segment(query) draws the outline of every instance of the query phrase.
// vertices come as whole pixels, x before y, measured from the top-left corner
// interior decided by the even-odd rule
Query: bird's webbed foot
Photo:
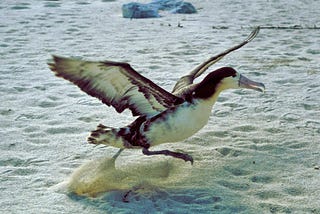
[[[193,164],[193,160],[192,156],[191,156],[187,154],[177,152],[173,152],[169,150],[152,151],[148,150],[148,148],[143,148],[143,151],[142,149],[143,154],[150,156],[151,155],[162,155],[171,156],[177,158],[182,159],[187,162],[188,161],[190,161],[192,165]]]

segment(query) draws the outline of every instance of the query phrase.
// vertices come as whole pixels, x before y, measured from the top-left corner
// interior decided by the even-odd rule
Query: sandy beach
[[[121,0],[113,1],[90,0],[72,1],[13,1],[5,0],[0,2],[0,190],[0,213],[9,213],[320,213],[320,30],[319,1],[276,1],[254,0],[200,1],[190,0],[197,10],[197,14],[175,14],[161,12],[162,17],[149,19],[123,19],[120,6],[130,1]],[[224,66],[232,66],[245,76],[265,84],[267,92],[263,93],[247,90],[229,90],[222,93],[214,107],[208,125],[195,135],[183,142],[163,144],[155,148],[183,151],[193,156],[195,165],[166,156],[150,157],[144,156],[140,150],[125,150],[114,163],[112,156],[117,152],[116,148],[86,144],[86,137],[100,123],[114,127],[120,127],[134,121],[129,111],[119,114],[65,80],[55,77],[47,66],[52,54],[76,57],[91,60],[107,60],[128,62],[139,72],[170,92],[179,77],[185,74],[210,57],[239,43],[248,36],[255,26],[261,26],[260,33],[251,43],[229,55],[214,65],[208,71]],[[122,202],[125,195],[127,202]]]

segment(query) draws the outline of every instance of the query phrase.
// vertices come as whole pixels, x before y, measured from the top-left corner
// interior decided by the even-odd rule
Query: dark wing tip
[[[66,74],[65,74],[62,72],[65,68],[66,63],[67,63],[72,60],[71,58],[63,57],[56,55],[52,54],[52,61],[51,61],[47,63],[51,71],[53,71],[56,76],[58,77],[62,77],[66,79]]]
[[[57,62],[64,57],[61,57],[53,54],[51,55],[52,56],[52,62],[50,62],[46,64],[53,64],[53,63],[57,63]],[[52,62],[54,62],[52,63]]]
[[[52,59],[51,61],[47,63],[51,71],[53,71],[57,76],[57,65],[62,58],[63,60],[63,58],[56,55],[52,55]]]
[[[68,59],[68,58],[60,56],[53,54],[51,55],[53,59],[55,62],[63,59]]]

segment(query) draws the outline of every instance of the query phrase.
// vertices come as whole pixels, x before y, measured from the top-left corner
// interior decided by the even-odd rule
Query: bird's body
[[[186,154],[166,150],[156,151],[150,151],[149,148],[163,143],[183,141],[193,135],[206,125],[211,114],[211,110],[221,91],[231,88],[249,88],[260,91],[264,91],[264,85],[250,80],[241,75],[232,68],[228,67],[224,67],[216,70],[210,73],[199,83],[193,83],[193,80],[199,76],[211,65],[232,51],[241,47],[253,39],[259,31],[258,27],[244,42],[210,59],[199,66],[188,75],[180,78],[173,89],[172,93],[166,91],[148,79],[139,74],[128,64],[108,61],[102,62],[85,61],[81,60],[54,56],[54,63],[49,64],[52,71],[77,85],[88,94],[98,98],[104,103],[112,106],[120,113],[125,109],[130,109],[134,116],[139,116],[132,123],[127,126],[120,128],[114,128],[105,126],[101,124],[91,134],[88,138],[88,143],[108,145],[122,149],[127,148],[142,148],[145,155],[167,155],[193,162],[192,157]]]
[[[187,101],[173,108],[167,110],[162,113],[151,118],[146,121],[145,134],[146,137],[151,146],[153,146],[167,142],[179,142],[184,140],[190,137],[196,133],[207,124],[208,121],[211,114],[212,107],[214,103],[214,100],[195,100],[192,102]]]
[[[214,100],[206,101],[208,100],[196,100],[192,103],[187,101],[174,107],[168,109],[160,113],[150,117],[142,116],[138,118],[128,126],[120,128],[112,128],[99,125],[97,130],[93,132],[89,138],[89,142],[95,144],[102,144],[109,145],[120,148],[129,148],[140,147],[145,144],[149,147],[169,142],[178,142],[186,139],[193,135],[206,125],[209,119]]]

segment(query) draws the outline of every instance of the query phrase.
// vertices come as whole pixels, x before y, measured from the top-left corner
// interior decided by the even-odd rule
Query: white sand
[[[320,213],[320,136],[320,71],[319,30],[306,28],[316,25],[320,26],[319,1],[289,1],[285,3],[261,0],[237,1],[191,1],[200,12],[192,15],[178,15],[166,14],[160,19],[129,20],[121,18],[121,4],[129,2],[124,0],[105,2],[96,0],[72,1],[4,1],[0,2],[0,157],[0,213],[211,213]],[[168,157],[145,157],[140,151],[126,150],[112,166],[111,157],[118,151],[114,148],[96,147],[85,142],[86,136],[98,123],[118,127],[129,123],[132,119],[129,112],[119,115],[115,111],[83,93],[76,87],[64,80],[56,78],[45,65],[51,54],[82,57],[89,59],[124,61],[130,62],[136,69],[169,91],[178,78],[209,57],[243,40],[256,25],[267,26],[288,26],[301,25],[305,29],[263,29],[253,42],[224,59],[211,69],[221,66],[232,66],[250,78],[265,83],[268,92],[262,94],[249,90],[228,91],[222,94],[214,108],[209,124],[198,134],[184,142],[173,144],[165,144],[158,148],[180,149],[194,156],[195,165]],[[127,197],[129,203],[123,203],[122,198],[129,190],[133,190]],[[68,188],[79,194],[69,193]],[[79,196],[86,193],[92,196]]]

